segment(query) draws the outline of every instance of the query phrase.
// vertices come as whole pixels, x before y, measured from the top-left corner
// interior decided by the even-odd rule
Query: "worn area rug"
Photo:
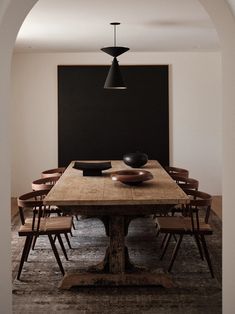
[[[212,213],[210,221],[214,230],[214,235],[206,237],[212,260],[216,278],[212,280],[206,263],[200,259],[196,245],[190,236],[185,236],[172,271],[171,275],[177,287],[169,289],[158,287],[79,287],[66,291],[59,290],[58,286],[62,277],[52,251],[47,237],[42,237],[38,240],[34,251],[30,252],[29,258],[23,269],[20,282],[16,278],[24,240],[18,237],[19,217],[15,216],[12,222],[12,254],[13,276],[13,313],[35,314],[39,313],[98,314],[137,314],[183,314],[222,313],[222,289],[221,282],[222,264],[221,257],[222,251],[221,242],[221,223],[218,217]],[[76,227],[71,238],[72,249],[67,249],[69,261],[65,260],[60,252],[65,271],[70,272],[77,270],[84,270],[89,266],[96,264],[103,259],[108,242],[102,222],[97,219],[81,219],[75,221]],[[167,267],[174,244],[173,240],[163,261],[159,261],[160,252],[161,236],[157,237],[153,219],[149,218],[139,218],[131,222],[126,243],[129,248],[130,258],[134,263],[147,267],[152,270],[159,268],[163,269]]]

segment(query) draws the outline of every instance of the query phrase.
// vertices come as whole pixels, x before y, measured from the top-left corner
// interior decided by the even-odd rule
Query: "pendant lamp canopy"
[[[116,46],[116,26],[121,24],[118,22],[113,22],[109,24],[114,26],[114,46],[109,47],[105,47],[101,49],[104,52],[114,57],[105,82],[104,87],[106,89],[126,89],[126,87],[122,78],[122,77],[118,62],[117,57],[122,54],[129,50],[130,49],[126,47]]]
[[[100,49],[104,52],[114,57],[117,57],[125,52],[129,50],[129,48],[125,47],[118,47],[112,46],[114,47],[107,47]]]

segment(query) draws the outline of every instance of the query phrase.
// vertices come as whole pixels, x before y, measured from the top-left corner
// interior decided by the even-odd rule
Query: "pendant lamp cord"
[[[114,25],[114,47],[116,47],[116,25]]]

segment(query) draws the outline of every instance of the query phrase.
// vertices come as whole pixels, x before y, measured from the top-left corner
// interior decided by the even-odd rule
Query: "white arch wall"
[[[37,0],[23,0],[19,1],[9,0],[1,0],[0,5],[0,87],[0,207],[1,214],[0,225],[0,265],[0,314],[7,314],[11,313],[11,305],[12,301],[11,294],[11,263],[10,230],[10,148],[10,131],[9,106],[10,72],[12,51],[17,33],[25,17]]]
[[[223,137],[224,153],[223,151],[224,177],[223,182],[224,198],[224,266],[224,313],[228,314],[233,313],[235,309],[234,290],[235,277],[233,264],[235,259],[234,240],[234,227],[235,215],[233,197],[234,190],[233,185],[235,170],[234,166],[235,154],[234,143],[235,125],[234,121],[235,117],[235,110],[234,101],[235,97],[234,80],[235,75],[234,54],[235,49],[234,36],[235,31],[234,18],[226,5],[226,0],[199,0],[208,11],[211,17],[214,19],[216,27],[222,40],[223,65],[224,111],[223,117],[224,121]],[[10,246],[9,242],[10,236],[10,176],[9,143],[8,139],[9,133],[9,79],[11,55],[16,34],[26,14],[37,1],[35,0],[23,0],[19,1],[11,0],[2,0],[0,6],[0,81],[0,170],[0,191],[1,209],[0,232],[1,268],[0,269],[0,305],[1,311],[5,314],[11,313],[11,298],[10,294],[11,288],[10,261]]]

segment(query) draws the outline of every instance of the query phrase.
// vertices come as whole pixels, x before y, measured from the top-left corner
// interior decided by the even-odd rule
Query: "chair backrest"
[[[50,190],[38,190],[40,191],[35,191],[27,193],[22,195],[17,198],[17,202],[19,210],[21,222],[24,226],[25,222],[25,215],[24,213],[25,209],[31,209],[32,211],[33,216],[32,221],[32,226],[31,231],[38,231],[40,227],[40,222],[42,217],[44,213],[44,209],[47,207],[43,204],[43,200],[49,191]]]
[[[177,175],[183,177],[188,177],[189,175],[189,171],[187,169],[175,167],[170,166],[166,166],[165,169],[167,171],[170,176],[175,175]]]
[[[199,181],[195,179],[191,178],[183,177],[178,175],[172,174],[171,176],[176,182],[183,190],[186,189],[191,189],[198,190],[199,185]]]
[[[43,178],[55,176],[61,176],[65,170],[67,168],[63,167],[58,167],[60,168],[57,168],[46,170],[41,173],[41,177]]]
[[[192,229],[194,231],[199,231],[200,229],[200,225],[202,221],[207,224],[208,223],[211,209],[212,197],[210,194],[200,191],[195,190],[185,189],[185,193],[189,196],[190,200],[190,203],[186,205],[185,210],[186,208],[186,213],[191,217]]]
[[[38,179],[32,182],[32,189],[33,191],[44,190],[50,190],[55,184],[58,180],[59,180],[60,176],[54,176],[50,177],[47,177]]]

